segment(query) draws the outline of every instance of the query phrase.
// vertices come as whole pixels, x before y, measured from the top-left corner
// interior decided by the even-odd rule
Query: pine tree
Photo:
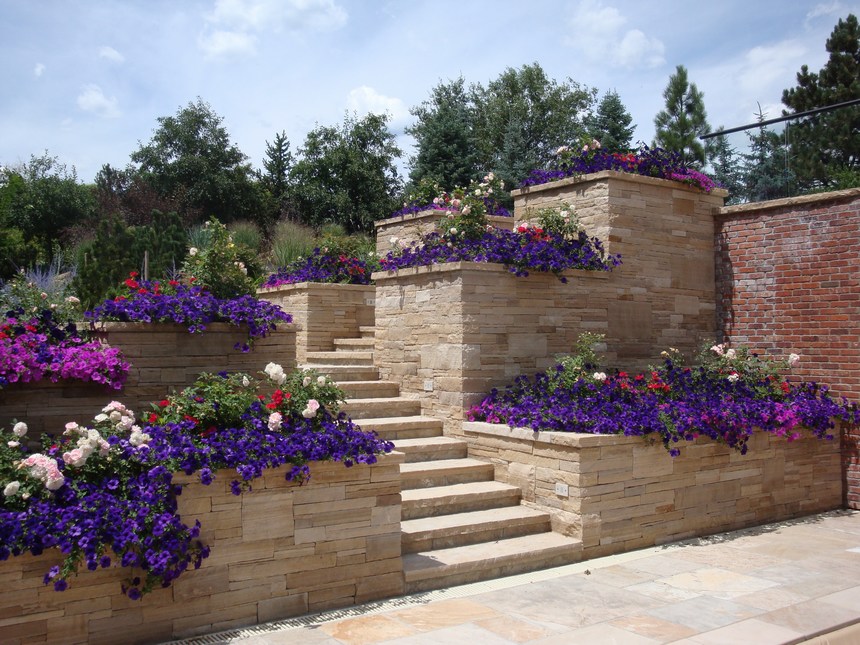
[[[788,149],[781,134],[762,126],[754,133],[747,133],[750,143],[750,152],[744,155],[744,191],[747,201],[762,201],[790,196],[795,193],[794,184],[794,176],[788,166]],[[759,110],[756,116],[759,123],[764,122],[766,115]]]
[[[710,131],[703,99],[703,93],[699,91],[695,83],[689,83],[686,67],[678,64],[675,74],[671,75],[663,94],[666,108],[658,113],[655,118],[656,135],[654,145],[679,154],[683,163],[694,168],[703,168],[709,153],[706,147],[697,139]]]
[[[727,205],[740,203],[745,201],[744,170],[742,166],[743,159],[739,155],[738,151],[730,144],[727,135],[722,134],[715,138],[712,149],[713,153],[711,161],[713,178],[730,193],[725,201]]]
[[[860,171],[860,106],[852,106],[804,118],[800,123],[790,123],[790,133],[794,157],[793,166],[802,188],[832,187],[838,183],[838,175]],[[844,20],[840,19],[826,43],[826,48],[830,55],[829,60],[819,73],[810,72],[805,64],[797,74],[797,87],[784,90],[781,101],[795,113],[860,98],[860,26],[855,15],[850,15]]]
[[[266,142],[265,158],[262,162],[266,173],[261,177],[264,186],[278,202],[282,201],[287,193],[289,181],[289,173],[294,161],[290,148],[290,143],[284,131],[275,134],[273,143]]]
[[[613,90],[606,93],[601,100],[594,116],[588,120],[587,125],[590,137],[601,142],[601,148],[609,152],[629,152],[632,138],[635,127],[632,123],[632,117],[623,104],[617,92]]]

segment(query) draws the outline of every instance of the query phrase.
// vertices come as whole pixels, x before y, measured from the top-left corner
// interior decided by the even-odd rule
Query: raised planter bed
[[[169,588],[156,590],[136,602],[121,594],[120,583],[134,572],[123,567],[81,572],[63,593],[43,584],[42,576],[59,558],[51,554],[17,556],[0,563],[0,639],[4,644],[149,643],[191,636],[390,597],[402,593],[399,466],[403,454],[381,455],[377,464],[347,467],[335,462],[311,463],[311,480],[302,486],[284,480],[285,467],[265,471],[263,478],[253,481],[253,492],[234,497],[229,490],[230,472],[221,473],[211,486],[204,486],[193,478],[180,475],[175,479],[189,483],[179,498],[179,510],[187,524],[199,519],[202,524],[201,539],[211,547],[211,554],[199,570],[186,572]]]
[[[703,439],[681,445],[679,457],[671,458],[661,443],[650,444],[641,437],[554,432],[536,433],[528,429],[468,421],[462,426],[469,443],[469,456],[494,463],[496,480],[520,486],[526,504],[551,512],[554,530],[582,539],[585,559],[807,515],[842,507],[839,440],[827,441],[808,436],[794,442],[760,431],[751,438],[747,455]]]
[[[376,251],[378,256],[383,257],[398,245],[392,245],[391,241],[392,237],[407,245],[413,241],[417,241],[423,236],[436,230],[437,224],[445,215],[445,210],[430,209],[406,215],[401,215],[374,222],[376,230]],[[512,230],[514,223],[513,217],[497,216],[487,216],[487,222],[491,225],[506,230]]]

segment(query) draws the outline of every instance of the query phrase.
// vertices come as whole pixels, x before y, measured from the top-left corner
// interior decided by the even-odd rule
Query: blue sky
[[[636,140],[652,142],[654,116],[663,106],[662,92],[677,64],[684,64],[704,96],[710,125],[730,127],[752,122],[759,103],[770,118],[780,115],[782,90],[794,85],[796,73],[804,63],[817,72],[826,61],[825,42],[839,18],[860,14],[860,1],[805,2],[724,0],[711,3],[665,0],[652,3],[624,0],[144,0],[0,0],[0,79],[0,164],[13,166],[47,150],[89,182],[104,163],[123,168],[140,141],[148,142],[160,116],[172,115],[199,96],[221,116],[232,140],[260,168],[267,140],[284,129],[295,151],[315,124],[335,125],[349,112],[388,111],[401,148],[409,155],[411,142],[402,132],[412,120],[408,110],[427,98],[434,84],[463,76],[467,82],[487,84],[506,68],[537,62],[557,81],[568,78],[603,92],[615,89],[634,118]]]

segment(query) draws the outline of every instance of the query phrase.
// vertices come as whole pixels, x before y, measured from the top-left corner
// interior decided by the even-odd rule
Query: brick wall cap
[[[726,216],[737,214],[798,206],[806,206],[840,200],[851,200],[860,197],[860,188],[851,188],[842,190],[791,197],[766,201],[727,206],[721,208],[717,211],[716,216]]]

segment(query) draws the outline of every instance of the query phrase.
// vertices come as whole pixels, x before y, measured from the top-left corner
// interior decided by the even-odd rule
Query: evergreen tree
[[[712,168],[712,176],[729,194],[726,200],[727,205],[742,203],[745,199],[744,170],[742,164],[743,160],[736,149],[730,144],[727,135],[722,134],[714,139],[711,162]]]
[[[289,172],[294,162],[293,156],[290,150],[290,143],[284,131],[275,134],[273,143],[266,142],[265,158],[263,162],[265,173],[262,177],[263,185],[279,203],[286,197],[289,183]]]
[[[800,123],[790,123],[794,159],[793,164],[801,188],[831,187],[839,182],[837,176],[860,171],[860,106],[852,106],[804,118]],[[830,58],[818,74],[811,72],[804,64],[797,76],[797,86],[783,91],[782,102],[796,113],[860,98],[860,26],[855,15],[850,15],[844,20],[840,19],[825,44]]]
[[[589,137],[600,141],[602,149],[611,152],[630,152],[632,138],[635,127],[632,123],[632,117],[623,104],[617,92],[613,90],[606,93],[600,101],[596,112],[587,122]]]
[[[748,201],[762,201],[786,197],[794,194],[794,176],[788,166],[788,149],[781,134],[762,126],[754,133],[747,133],[750,143],[750,152],[744,155],[744,193]],[[760,108],[756,118],[760,123],[766,119]]]
[[[707,159],[708,151],[698,138],[710,131],[703,99],[703,93],[699,91],[695,83],[690,84],[685,66],[678,65],[674,74],[670,76],[668,84],[663,93],[666,107],[655,116],[656,135],[654,145],[679,154],[683,163],[693,168],[702,169]]]
[[[463,77],[445,84],[440,82],[431,92],[431,97],[409,111],[417,118],[416,124],[406,129],[407,133],[415,137],[417,144],[417,153],[412,159],[410,182],[416,186],[424,179],[437,183],[445,190],[449,191],[456,187],[468,185],[477,175],[478,153],[472,130],[473,112],[466,94]]]

